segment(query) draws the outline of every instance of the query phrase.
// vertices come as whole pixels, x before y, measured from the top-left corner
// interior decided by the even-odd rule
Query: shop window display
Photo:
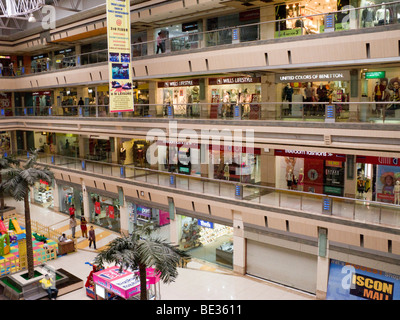
[[[385,116],[388,120],[393,119],[399,122],[400,118],[400,104],[396,104],[392,102],[400,102],[400,90],[399,92],[400,84],[399,68],[386,68],[384,69],[364,69],[362,73],[362,101],[377,102],[377,104],[363,105],[361,107],[361,114],[362,120],[366,120],[368,118],[371,120],[378,120]]]
[[[40,182],[36,182],[33,189],[34,193],[34,199],[35,203],[41,204],[44,207],[49,208],[53,208],[54,206],[53,187],[48,182],[40,180]]]
[[[182,250],[190,250],[191,256],[211,262],[223,264],[225,266],[232,267],[233,263],[233,228],[231,227],[211,222],[184,216],[178,216],[180,221],[179,240],[179,245]]]
[[[183,81],[173,82],[163,82],[158,84],[159,88],[163,88],[162,90],[163,104],[163,108],[162,113],[164,117],[169,115],[168,107],[172,105],[173,111],[173,117],[196,117],[200,116],[200,105],[198,104],[200,101],[200,93],[199,80],[194,80]]]
[[[310,117],[321,117],[325,116],[325,104],[328,102],[349,102],[350,87],[348,81],[319,81],[317,82],[302,82],[280,83],[277,84],[278,97],[280,96],[282,102],[286,102],[281,106],[281,116],[301,117],[305,116]],[[336,104],[336,115],[337,119],[343,118],[347,118],[349,110],[348,105],[344,104]],[[302,102],[308,102],[305,104]]]
[[[90,197],[91,201],[89,202],[90,210],[90,222],[98,225],[102,227],[110,229],[117,232],[120,232],[120,217],[119,200],[107,197],[93,193],[90,193]]]
[[[74,205],[75,211],[75,215],[78,219],[79,217],[84,216],[83,207],[83,199],[82,192],[80,189],[68,186],[62,185],[59,186],[59,191],[60,211],[64,213],[69,214],[69,209],[70,209],[72,205]]]
[[[0,132],[0,152],[3,154],[7,153],[7,155],[10,151],[10,133],[8,132]]]
[[[243,119],[260,119],[260,105],[257,103],[261,101],[261,78],[239,77],[227,78],[209,78],[209,85],[211,92],[211,101],[210,118],[231,118],[235,116],[239,116]],[[239,113],[234,111],[237,106],[239,109]]]

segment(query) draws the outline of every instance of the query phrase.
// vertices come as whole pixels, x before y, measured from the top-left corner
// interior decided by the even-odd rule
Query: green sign
[[[365,79],[380,79],[385,78],[385,71],[375,71],[373,72],[366,72],[365,75]]]

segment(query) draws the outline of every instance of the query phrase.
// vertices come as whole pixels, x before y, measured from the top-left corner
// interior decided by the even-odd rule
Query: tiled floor
[[[314,300],[314,296],[259,279],[234,273],[230,270],[221,268],[212,264],[193,259],[185,268],[179,268],[179,276],[173,283],[160,285],[162,300]],[[85,282],[92,268],[87,262],[92,262],[97,254],[95,250],[88,248],[88,241],[81,237],[80,230],[75,233],[78,238],[78,251],[57,258],[48,263],[57,269],[62,268],[82,279]],[[68,216],[31,203],[31,219],[64,231],[67,235],[71,232],[68,227]],[[97,238],[97,249],[99,250],[119,234],[95,226]],[[59,297],[58,300],[91,300],[86,294],[84,288]],[[8,199],[5,204],[17,207],[17,213],[23,212],[23,203]]]

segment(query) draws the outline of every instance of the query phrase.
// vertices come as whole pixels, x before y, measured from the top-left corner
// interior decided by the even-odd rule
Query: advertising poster
[[[131,51],[130,0],[107,0],[107,26],[109,73],[109,98],[110,112],[114,112],[133,111],[133,100],[134,100],[132,84]]]
[[[400,300],[400,275],[392,274],[379,270],[357,265],[355,265],[332,259],[330,263],[327,296],[327,300]]]
[[[381,202],[390,203],[394,203],[394,186],[397,180],[400,180],[400,167],[394,166],[378,165],[377,168],[376,191],[377,195],[377,201]]]

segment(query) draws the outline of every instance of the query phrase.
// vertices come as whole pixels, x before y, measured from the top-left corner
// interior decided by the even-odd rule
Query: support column
[[[125,198],[123,189],[122,187],[118,187],[118,191],[120,208],[120,233],[126,236],[129,235],[129,214],[128,205]]]
[[[149,116],[154,117],[158,116],[156,115],[158,114],[162,114],[162,97],[161,100],[161,104],[158,98],[157,91],[158,93],[157,86],[157,82],[155,81],[149,81],[149,105],[150,103],[149,110]]]
[[[176,212],[175,206],[172,198],[168,198],[169,206],[170,227],[169,229],[170,231],[170,241],[172,245],[178,245],[178,228]]]
[[[330,261],[328,253],[328,233],[327,229],[323,228],[318,228],[318,251],[317,272],[316,295],[317,299],[325,300],[326,299],[328,283]]]
[[[361,100],[361,69],[354,69],[350,70],[350,96],[349,101],[352,102],[360,102]],[[349,107],[349,121],[354,122],[358,122],[359,120],[359,104],[357,103],[355,104],[350,104]]]
[[[260,25],[260,38],[261,40],[274,39],[275,27],[275,23],[264,23]],[[273,21],[275,20],[275,13],[274,6],[266,6],[260,8],[260,22]]]
[[[59,187],[55,179],[53,179],[53,201],[54,205],[53,207],[55,212],[59,212],[60,211],[59,204],[60,203],[59,198]]]
[[[276,102],[277,100],[276,88],[275,79],[275,74],[270,75],[266,75],[261,77],[261,102]],[[261,119],[274,120],[278,118],[277,111],[277,104],[265,104],[261,106]]]
[[[83,179],[81,179],[82,191],[83,206],[84,216],[87,222],[88,221],[89,223],[90,219],[90,210],[88,193],[86,187],[85,183]]]
[[[348,155],[346,161],[345,166],[345,170],[344,191],[344,196],[348,198],[355,198],[356,194],[357,186],[357,170],[356,159],[356,155]]]
[[[272,148],[268,151],[263,150],[265,149],[261,149],[260,161],[261,173],[261,185],[275,187],[276,174],[276,170],[274,150]]]
[[[244,230],[242,217],[242,213],[238,211],[233,210],[233,242],[234,246],[233,257],[233,271],[240,274],[244,275],[246,271],[246,240],[244,236]]]

